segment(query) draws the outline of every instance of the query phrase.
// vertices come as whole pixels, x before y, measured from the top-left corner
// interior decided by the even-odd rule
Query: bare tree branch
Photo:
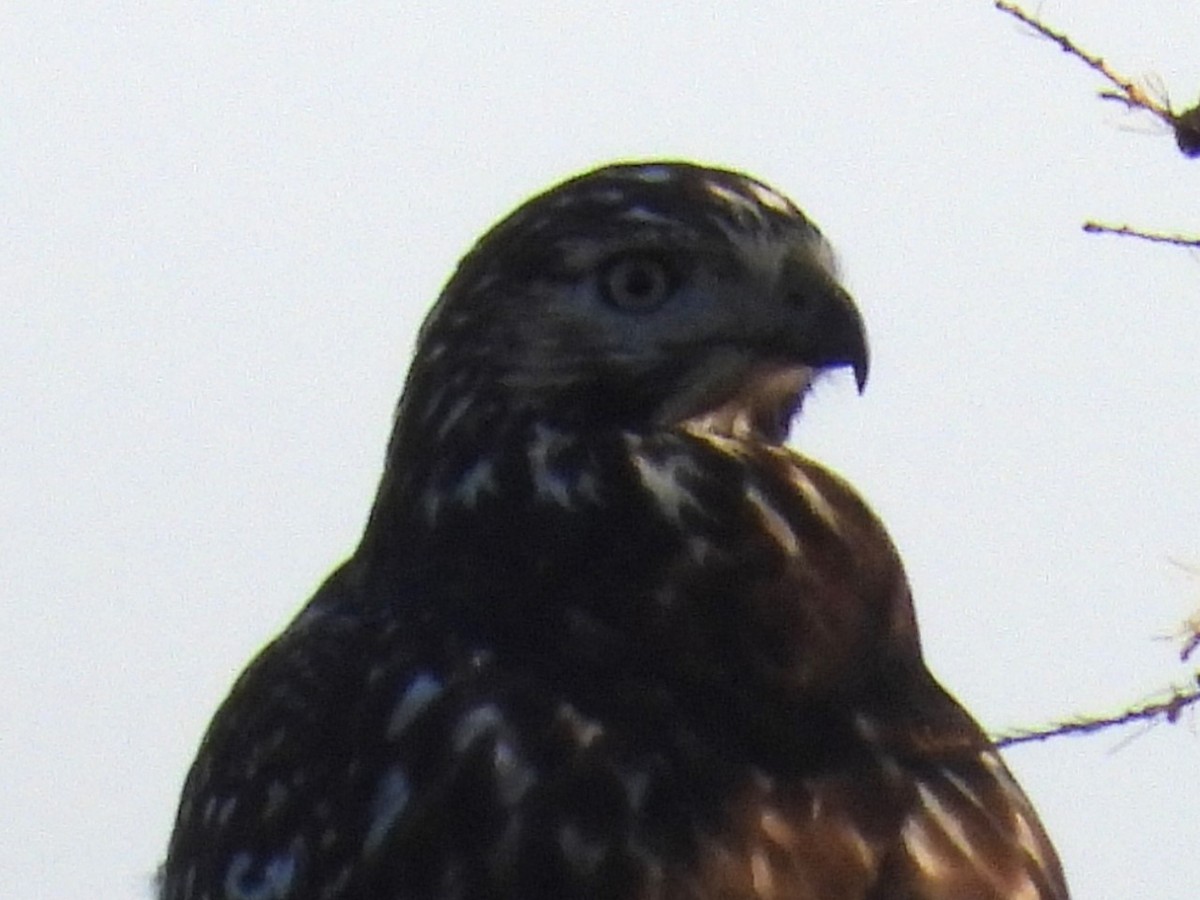
[[[1176,722],[1185,709],[1200,700],[1200,675],[1192,684],[1183,688],[1174,688],[1167,699],[1130,707],[1117,715],[1102,717],[1086,717],[1031,730],[1022,730],[1004,733],[994,736],[997,747],[1006,747],[1068,735],[1088,734],[1113,727],[1144,721],[1165,720],[1170,723]]]
[[[1200,237],[1150,232],[1134,228],[1126,225],[1114,226],[1092,221],[1086,221],[1082,227],[1085,232],[1092,233],[1112,234],[1122,236],[1129,236],[1152,242],[1169,244],[1184,247],[1200,248]]]
[[[1118,89],[1119,93],[1108,93],[1101,96],[1118,99],[1130,106],[1144,109],[1152,113],[1173,127],[1175,117],[1171,110],[1155,100],[1137,83],[1116,71],[1102,58],[1082,49],[1066,35],[1053,30],[1014,4],[1003,0],[996,0],[995,7],[1013,16],[1042,35],[1058,44],[1064,52],[1076,57],[1107,79]]]
[[[1065,34],[1052,29],[1008,0],[994,0],[996,8],[1014,17],[1044,37],[1054,42],[1065,52],[1079,59],[1114,85],[1116,90],[1100,91],[1101,98],[1120,102],[1130,108],[1144,109],[1154,115],[1170,127],[1175,134],[1180,151],[1188,157],[1200,156],[1200,104],[1193,108],[1177,113],[1167,103],[1158,101],[1142,86],[1132,79],[1120,73],[1101,57],[1084,50]]]

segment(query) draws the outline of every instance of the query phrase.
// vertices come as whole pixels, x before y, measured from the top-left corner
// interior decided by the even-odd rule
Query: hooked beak
[[[739,438],[752,437],[782,445],[814,377],[819,371],[843,367],[852,367],[859,392],[863,392],[869,372],[869,354],[864,322],[850,294],[830,278],[815,285],[811,279],[801,285],[793,284],[786,295],[782,329],[777,318],[772,343],[778,355],[762,357],[763,344],[750,354],[743,348],[726,347],[705,357],[706,378],[697,382],[704,390],[678,396],[661,413],[667,421],[684,420],[696,429]]]
[[[865,389],[869,370],[869,351],[864,321],[850,294],[837,284],[831,284],[814,300],[809,300],[813,305],[805,326],[805,340],[800,348],[802,361],[814,368],[850,367],[853,371],[859,393]]]
[[[667,427],[684,422],[697,429],[734,437],[751,437],[775,443],[783,443],[814,377],[823,370],[851,367],[860,394],[865,387],[869,370],[869,353],[864,321],[850,294],[838,282],[832,267],[806,249],[784,263],[783,271],[772,278],[769,301],[751,291],[740,307],[733,305],[744,299],[741,292],[733,292],[730,303],[741,316],[723,323],[738,335],[739,341],[720,340],[702,345],[698,354],[682,373],[679,390],[672,391],[655,411],[652,421]]]

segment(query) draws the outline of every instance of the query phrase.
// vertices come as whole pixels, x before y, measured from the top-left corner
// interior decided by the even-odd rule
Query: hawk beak
[[[805,363],[816,368],[852,367],[859,393],[864,392],[869,370],[869,349],[864,321],[850,294],[838,285],[832,284],[816,301],[805,328],[809,338]]]
[[[853,335],[850,339],[850,348],[847,352],[846,364],[852,366],[858,391],[861,395],[865,389],[869,372],[869,348],[864,324],[861,315],[851,302],[855,323],[853,330]]]

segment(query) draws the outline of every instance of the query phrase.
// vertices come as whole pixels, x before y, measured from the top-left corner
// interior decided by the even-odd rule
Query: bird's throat
[[[780,445],[787,439],[793,418],[800,410],[804,398],[813,380],[814,370],[806,366],[791,364],[761,364],[742,379],[732,392],[715,405],[687,419],[684,424],[690,429],[743,440],[751,440]]]

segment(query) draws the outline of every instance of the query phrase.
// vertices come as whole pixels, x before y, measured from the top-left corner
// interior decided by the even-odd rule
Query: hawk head
[[[614,164],[569,180],[530,200],[490,230],[460,264],[425,323],[399,411],[394,447],[409,437],[437,443],[513,419],[535,420],[568,430],[612,428],[638,432],[691,423],[723,433],[782,443],[813,375],[825,368],[851,366],[861,391],[868,375],[868,349],[862,319],[852,300],[838,282],[832,252],[819,231],[794,204],[772,189],[740,173],[677,162]]]

